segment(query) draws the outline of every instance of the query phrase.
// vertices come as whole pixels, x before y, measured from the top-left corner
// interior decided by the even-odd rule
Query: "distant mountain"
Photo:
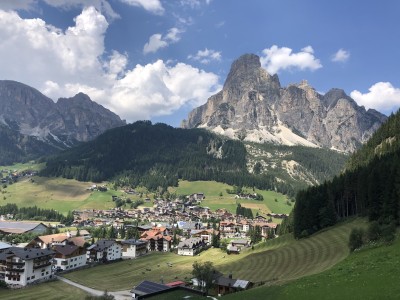
[[[80,93],[71,98],[61,98],[55,103],[35,89],[19,82],[4,80],[0,82],[0,140],[2,144],[0,148],[0,164],[7,164],[26,159],[34,158],[44,154],[53,153],[61,149],[65,149],[78,143],[91,140],[108,129],[126,124],[118,116],[90,99],[87,95]]]
[[[261,66],[259,56],[252,54],[246,54],[233,62],[232,66],[222,90],[208,99],[207,103],[193,110],[182,124],[182,128],[205,128],[214,132],[245,141],[258,142],[270,142],[286,145],[299,145],[330,148],[346,152],[353,152],[369,139],[375,130],[388,118],[380,113],[371,109],[367,111],[362,107],[358,106],[355,101],[339,89],[332,89],[324,95],[319,94],[305,81],[298,84],[292,84],[287,87],[281,87],[278,76],[269,74]]]

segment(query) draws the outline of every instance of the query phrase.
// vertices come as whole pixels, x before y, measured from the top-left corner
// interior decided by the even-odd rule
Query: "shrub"
[[[357,249],[358,249],[363,245],[364,241],[364,237],[365,233],[363,229],[361,228],[353,228],[350,234],[349,241],[349,247],[351,252],[352,252]]]
[[[377,241],[381,238],[382,232],[382,231],[381,227],[377,221],[374,221],[370,223],[367,231],[367,236],[369,241]]]

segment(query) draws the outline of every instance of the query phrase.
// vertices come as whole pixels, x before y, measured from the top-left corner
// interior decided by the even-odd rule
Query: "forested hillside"
[[[400,148],[400,115],[398,111],[396,114],[392,114],[388,119],[374,134],[363,147],[353,154],[350,158],[346,164],[346,169],[353,170],[360,166],[364,166],[368,164],[376,155],[381,156],[395,151]]]
[[[60,176],[85,181],[93,181],[112,180],[121,185],[137,186],[142,185],[152,190],[165,189],[169,186],[177,186],[178,179],[195,180],[213,180],[234,185],[254,187],[262,189],[274,189],[293,194],[293,190],[276,181],[274,177],[268,174],[250,174],[246,168],[246,150],[243,144],[239,141],[230,140],[201,129],[179,129],[163,124],[152,125],[150,121],[140,121],[129,125],[109,130],[94,140],[47,159],[47,165],[40,175],[49,176]]]
[[[400,217],[400,145],[399,141],[400,129],[400,112],[389,118],[387,122],[380,128],[363,148],[352,156],[346,172],[336,177],[331,181],[316,187],[312,187],[298,193],[294,214],[294,233],[296,237],[306,236],[323,228],[333,224],[341,219],[356,215],[366,216],[370,219],[386,224],[394,222],[399,225]]]

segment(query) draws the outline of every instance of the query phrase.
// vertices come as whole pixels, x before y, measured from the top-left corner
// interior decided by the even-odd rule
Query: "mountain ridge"
[[[352,152],[365,143],[375,130],[388,118],[375,110],[367,110],[359,105],[341,89],[332,89],[324,95],[317,93],[314,88],[305,81],[285,87],[281,87],[278,75],[271,75],[261,67],[260,58],[254,54],[246,54],[237,59],[233,63],[222,90],[209,98],[205,104],[192,110],[189,114],[187,120],[182,121],[181,127],[186,128],[200,127],[237,139],[253,142],[270,142],[287,145],[303,145],[311,147],[319,147],[330,148],[346,152]]]
[[[0,164],[7,164],[26,159],[31,159],[43,155],[57,152],[75,145],[80,142],[89,141],[108,129],[124,125],[126,124],[114,113],[93,101],[86,94],[80,93],[70,98],[61,98],[55,102],[30,86],[16,81],[8,80],[0,80],[0,140],[4,143],[15,143],[0,149],[3,158],[0,159]],[[10,153],[11,149],[19,149],[17,154]]]

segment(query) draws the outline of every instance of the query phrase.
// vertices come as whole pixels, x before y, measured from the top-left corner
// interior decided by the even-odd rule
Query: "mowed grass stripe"
[[[356,220],[351,222],[343,223],[305,239],[295,240],[290,236],[283,236],[256,246],[254,250],[250,249],[245,251],[238,255],[228,255],[219,249],[210,249],[201,253],[200,256],[190,257],[184,257],[171,253],[153,253],[133,260],[104,265],[89,269],[70,273],[65,275],[69,279],[97,289],[107,289],[111,291],[126,290],[143,280],[162,281],[167,282],[177,280],[191,279],[192,264],[196,261],[200,262],[211,261],[217,269],[226,275],[232,273],[233,277],[259,282],[285,282],[301,277],[321,272],[329,268],[345,258],[349,254],[347,244],[350,231],[354,226],[359,226],[363,224],[363,220]],[[172,263],[173,267],[168,267],[168,263]]]

